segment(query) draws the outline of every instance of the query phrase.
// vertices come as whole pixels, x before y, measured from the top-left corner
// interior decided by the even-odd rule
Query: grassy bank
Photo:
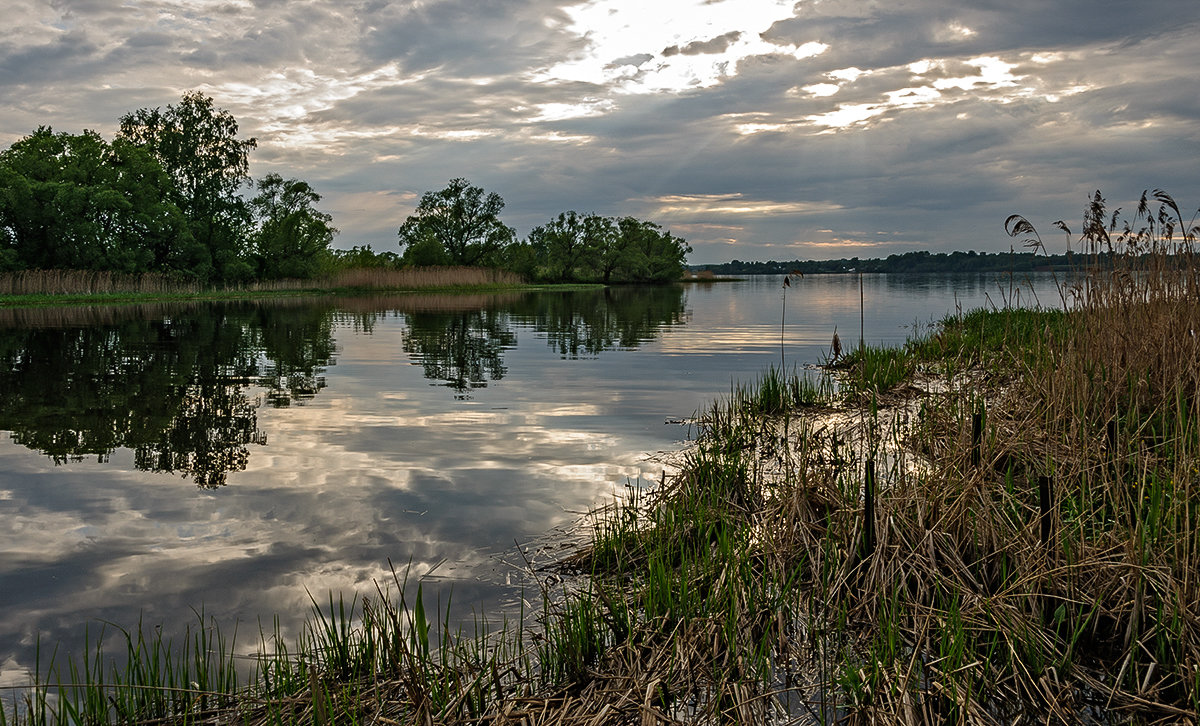
[[[696,446],[685,454],[679,475],[650,488],[631,487],[591,517],[588,542],[541,582],[540,612],[514,622],[457,627],[410,592],[402,576],[370,593],[320,602],[299,641],[285,644],[277,632],[258,633],[252,672],[240,677],[233,644],[202,619],[188,644],[163,643],[141,633],[116,634],[130,665],[107,671],[103,653],[44,674],[7,713],[19,723],[559,723],[974,723],[1196,723],[1200,705],[1200,271],[1189,245],[1153,232],[1137,239],[1137,268],[1107,262],[1063,288],[1064,310],[981,310],[954,317],[898,348],[861,348],[833,363],[839,382],[771,371],[700,413]],[[1171,260],[1160,267],[1141,253],[1158,246]]]
[[[541,289],[546,285],[528,285],[517,275],[501,270],[482,268],[414,268],[398,270],[376,268],[350,269],[317,279],[264,281],[222,288],[207,288],[195,283],[152,274],[128,275],[106,272],[70,271],[30,271],[0,274],[0,307],[18,307],[163,301],[170,300],[216,300],[375,292],[469,292]]]

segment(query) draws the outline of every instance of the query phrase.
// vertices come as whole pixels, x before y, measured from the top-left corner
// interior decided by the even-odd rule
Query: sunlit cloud
[[[397,64],[391,63],[361,74],[321,74],[309,68],[291,68],[267,74],[251,82],[243,81],[200,85],[198,90],[221,99],[232,106],[257,109],[260,132],[282,148],[325,148],[339,143],[394,136],[403,131],[400,127],[369,128],[359,127],[315,126],[308,121],[314,114],[334,108],[340,102],[383,88],[394,88],[417,83],[425,79],[423,74],[405,77]]]
[[[939,27],[933,36],[936,41],[944,43],[950,43],[969,39],[977,34],[975,30],[957,21],[952,21]]]
[[[805,116],[805,121],[832,130],[861,126],[878,117],[900,111],[927,109],[941,104],[958,102],[961,98],[956,95],[944,95],[944,91],[955,89],[972,94],[979,99],[1006,103],[1016,98],[1031,96],[1032,91],[1022,84],[1023,77],[1012,72],[1018,66],[995,56],[979,56],[960,61],[928,58],[908,64],[905,68],[909,73],[922,77],[958,64],[977,69],[977,74],[935,78],[925,85],[912,85],[883,92],[876,102],[838,104],[834,109]],[[856,79],[863,74],[842,74]]]
[[[599,99],[585,99],[575,103],[550,103],[540,104],[536,107],[537,113],[528,120],[533,123],[592,117],[602,115],[612,110],[615,105],[611,100]]]
[[[819,83],[802,87],[802,90],[814,97],[827,97],[836,94],[840,89],[840,85],[829,83]]]
[[[769,132],[784,132],[797,127],[797,124],[791,123],[744,123],[735,125],[734,130],[741,135],[750,135]]]
[[[650,200],[655,204],[658,213],[664,215],[693,214],[726,214],[737,215],[782,214],[803,214],[834,209],[838,206],[824,202],[818,203],[795,201],[786,202],[750,199],[740,193],[726,194],[686,195],[666,195]]]
[[[626,93],[675,92],[709,87],[737,74],[737,63],[747,58],[766,55],[784,55],[799,59],[820,55],[830,46],[817,40],[800,44],[776,44],[759,36],[774,23],[792,17],[796,11],[791,0],[753,0],[706,2],[695,0],[666,0],[649,4],[636,0],[593,0],[582,5],[564,9],[571,19],[569,29],[584,39],[584,47],[575,56],[553,64],[531,76],[535,82],[581,82],[612,87]]]
[[[532,141],[539,142],[546,142],[558,144],[580,145],[590,143],[594,141],[595,137],[586,135],[561,133],[556,131],[545,133],[536,133],[528,134],[526,138]]]

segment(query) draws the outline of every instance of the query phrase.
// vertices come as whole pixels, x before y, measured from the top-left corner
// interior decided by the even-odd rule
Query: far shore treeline
[[[349,269],[466,266],[508,270],[531,282],[667,282],[680,279],[690,246],[655,223],[633,218],[563,212],[522,239],[499,218],[505,202],[464,179],[452,179],[444,189],[425,193],[416,210],[398,230],[398,251],[374,250],[368,245],[341,250],[330,247],[336,233],[332,217],[316,208],[322,197],[305,181],[271,173],[255,180],[249,176],[249,153],[258,146],[254,138],[240,138],[237,120],[202,93],[189,92],[176,104],[131,112],[121,118],[116,138],[108,141],[92,130],[70,135],[44,125],[0,152],[0,274],[34,270],[76,270],[159,275],[182,282],[216,286],[256,281],[329,277]]]
[[[935,273],[958,272],[1024,272],[1072,269],[1081,261],[1071,252],[1059,255],[1030,252],[1007,252],[999,253],[954,251],[950,253],[931,253],[927,251],[914,251],[881,258],[846,258],[830,260],[758,261],[734,260],[728,263],[695,265],[689,267],[694,272],[710,271],[719,275],[773,275],[794,273],[813,274],[859,272],[866,273]]]

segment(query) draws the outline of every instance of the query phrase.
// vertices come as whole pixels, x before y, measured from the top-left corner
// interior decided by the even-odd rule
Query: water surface
[[[140,619],[177,633],[202,609],[252,648],[259,626],[278,615],[285,631],[293,633],[309,612],[311,594],[366,592],[389,577],[389,562],[424,579],[426,592],[453,593],[457,613],[508,608],[519,595],[508,563],[520,560],[517,548],[577,522],[582,513],[631,482],[657,481],[665,465],[657,454],[685,446],[689,427],[678,422],[771,365],[803,366],[824,361],[835,329],[847,346],[862,336],[870,343],[895,343],[951,311],[1018,299],[1031,304],[1031,290],[992,276],[866,276],[847,275],[806,277],[784,291],[779,277],[665,288],[463,296],[413,296],[0,311],[0,630],[0,684],[24,682],[37,638],[77,652],[86,626],[95,634],[104,622],[132,628]],[[1048,305],[1058,299],[1046,278],[1034,287]]]

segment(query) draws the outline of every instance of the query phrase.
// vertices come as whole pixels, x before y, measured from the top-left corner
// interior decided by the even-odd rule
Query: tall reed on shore
[[[14,272],[0,273],[0,295],[6,296],[29,295],[92,295],[118,293],[161,294],[183,294],[200,292],[200,286],[194,282],[156,273],[128,274],[106,271],[72,270],[26,270]]]
[[[1063,285],[1064,309],[979,311],[946,319],[937,331],[898,350],[856,350],[838,394],[845,406],[831,415],[811,416],[779,393],[787,388],[772,375],[703,415],[705,433],[676,483],[611,515],[598,532],[587,571],[624,586],[638,623],[657,634],[631,640],[664,642],[671,652],[699,652],[724,664],[732,652],[739,667],[685,680],[669,669],[646,673],[702,721],[740,714],[739,705],[775,700],[792,717],[869,722],[973,722],[1192,719],[1200,712],[1200,349],[1200,270],[1192,250],[1195,237],[1170,197],[1158,191],[1156,215],[1140,203],[1136,227],[1109,216],[1097,195],[1085,215],[1085,267]],[[615,644],[611,659],[629,661],[628,645]],[[1032,226],[1009,223],[1018,234],[1037,234]],[[737,596],[718,596],[732,582]]]
[[[408,290],[514,286],[523,284],[523,279],[517,274],[498,269],[469,267],[396,268],[353,268],[340,270],[329,275],[305,280],[291,279],[250,282],[212,289],[218,291],[245,291],[249,292],[351,290]],[[126,274],[104,271],[70,270],[27,270],[0,274],[0,296],[94,296],[132,294],[148,296],[159,295],[195,295],[209,290],[196,281],[154,273]]]

